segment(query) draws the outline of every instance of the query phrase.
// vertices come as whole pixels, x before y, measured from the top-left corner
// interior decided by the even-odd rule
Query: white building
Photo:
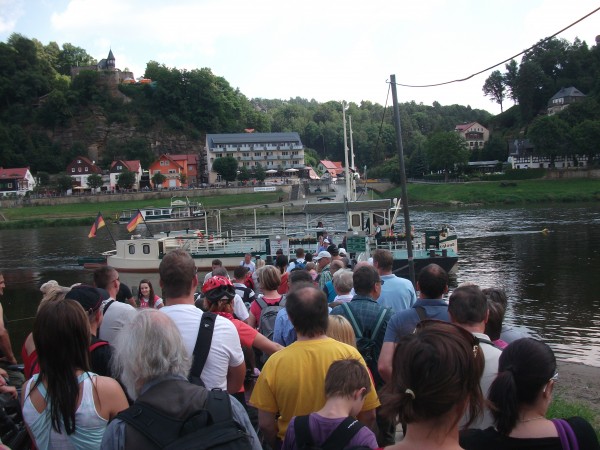
[[[221,180],[218,174],[212,170],[214,161],[218,158],[230,156],[238,160],[238,167],[245,167],[251,171],[259,165],[266,170],[275,170],[283,176],[288,169],[305,170],[304,157],[304,147],[297,132],[286,132],[284,133],[246,133],[224,134],[210,134],[206,135],[207,174],[208,182],[212,184]]]

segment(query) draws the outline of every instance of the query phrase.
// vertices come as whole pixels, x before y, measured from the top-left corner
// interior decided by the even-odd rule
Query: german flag
[[[133,232],[139,223],[140,224],[144,220],[141,212],[138,209],[138,213],[128,222],[127,227],[128,232]]]
[[[95,237],[98,230],[106,225],[104,220],[100,212],[99,212],[95,221],[88,235],[88,238],[92,238]]]

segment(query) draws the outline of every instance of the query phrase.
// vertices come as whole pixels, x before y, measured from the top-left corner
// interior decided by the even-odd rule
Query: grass
[[[520,204],[544,202],[565,202],[596,201],[600,200],[600,181],[592,179],[571,179],[567,180],[521,180],[508,183],[496,182],[476,182],[452,184],[430,184],[412,183],[407,186],[409,201],[413,204],[432,204],[447,205],[459,203],[468,204]],[[400,187],[385,192],[384,197],[400,197]]]
[[[600,441],[600,416],[598,411],[594,411],[590,407],[578,402],[570,402],[565,400],[559,396],[555,395],[547,413],[547,418],[568,418],[574,416],[582,417],[591,423]]]
[[[45,226],[61,226],[63,221],[68,221],[68,225],[85,224],[92,224],[99,210],[106,220],[117,217],[122,210],[139,208],[152,205],[157,207],[170,205],[170,198],[143,200],[144,201],[135,200],[118,202],[113,201],[98,203],[85,202],[74,204],[61,204],[49,206],[27,206],[20,208],[2,208],[1,212],[9,222],[0,222],[0,228],[15,227],[9,224],[14,221],[18,221],[18,227],[30,227],[41,224]],[[254,193],[190,198],[190,201],[199,201],[208,209],[219,208],[223,209],[233,207],[257,204],[265,204],[278,202],[279,197],[283,194],[279,192],[260,192]],[[81,219],[82,223],[77,219]]]

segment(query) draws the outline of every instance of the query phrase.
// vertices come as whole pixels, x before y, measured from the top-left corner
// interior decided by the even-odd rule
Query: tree
[[[185,173],[181,172],[179,176],[179,180],[181,184],[181,185],[185,185],[187,180],[187,177]]]
[[[102,176],[99,174],[92,174],[88,176],[87,181],[87,185],[90,189],[95,190],[101,187],[102,187],[103,183]]]
[[[70,75],[70,71],[71,67],[80,66],[89,66],[97,63],[95,59],[90,56],[83,48],[75,46],[69,43],[65,43],[57,58],[58,67],[57,68],[58,72],[64,75]]]
[[[152,183],[154,188],[161,188],[163,183],[165,182],[166,178],[162,173],[158,172],[157,172],[151,177]]]
[[[499,104],[501,108],[501,112],[503,112],[503,101],[505,97],[505,91],[504,78],[500,71],[497,70],[492,72],[488,78],[487,78],[483,87],[483,91],[485,95],[491,97],[491,100]]]
[[[237,171],[238,161],[231,156],[227,156],[220,158],[216,158],[213,164],[213,170],[223,178],[227,183],[235,181],[237,175]]]
[[[428,140],[426,144],[426,149],[427,159],[430,169],[436,171],[443,171],[445,178],[447,182],[449,173],[454,171],[456,166],[466,165],[469,157],[469,151],[466,147],[464,139],[457,132],[440,132],[432,135]]]
[[[58,176],[55,181],[56,185],[58,191],[62,193],[72,189],[74,181],[72,177],[68,175],[63,173]]]
[[[241,168],[240,166],[239,172],[237,175],[237,179],[240,181],[248,181],[251,177],[251,176],[250,172],[246,166],[242,166]]]
[[[258,164],[257,164],[254,169],[254,175],[257,181],[261,183],[266,179],[266,172],[262,165]]]
[[[591,165],[594,157],[594,156],[600,153],[600,120],[586,120],[572,128],[572,136],[576,146],[576,153],[580,155],[587,155],[588,165]]]
[[[123,170],[117,177],[117,184],[120,189],[132,189],[133,185],[134,185],[136,180],[136,176],[134,172],[127,170]]]
[[[553,168],[556,156],[565,155],[568,151],[568,146],[570,142],[569,131],[569,127],[565,121],[555,115],[553,116],[545,116],[536,118],[530,127],[527,135],[534,145],[536,153],[542,155],[550,157],[550,164]]]

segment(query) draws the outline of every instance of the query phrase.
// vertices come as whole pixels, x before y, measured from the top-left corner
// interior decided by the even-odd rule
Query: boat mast
[[[345,184],[346,190],[345,194],[346,198],[346,201],[351,201],[350,183],[349,170],[348,149],[345,112],[347,105],[345,101],[342,101],[343,124],[344,142],[345,171]]]
[[[415,287],[415,272],[413,255],[413,251],[410,220],[409,213],[407,192],[406,185],[406,177],[403,150],[403,145],[401,133],[401,126],[397,96],[396,83],[395,75],[391,75],[390,78],[392,92],[393,102],[394,121],[399,157],[401,181],[401,194],[402,206],[404,211],[405,233],[407,248],[407,252],[409,272],[409,278]]]
[[[350,150],[351,160],[350,167],[353,171],[352,174],[351,185],[351,189],[352,201],[356,201],[357,197],[356,192],[356,175],[355,164],[353,144],[353,137],[352,124],[351,115],[349,115],[349,126],[350,146]]]

